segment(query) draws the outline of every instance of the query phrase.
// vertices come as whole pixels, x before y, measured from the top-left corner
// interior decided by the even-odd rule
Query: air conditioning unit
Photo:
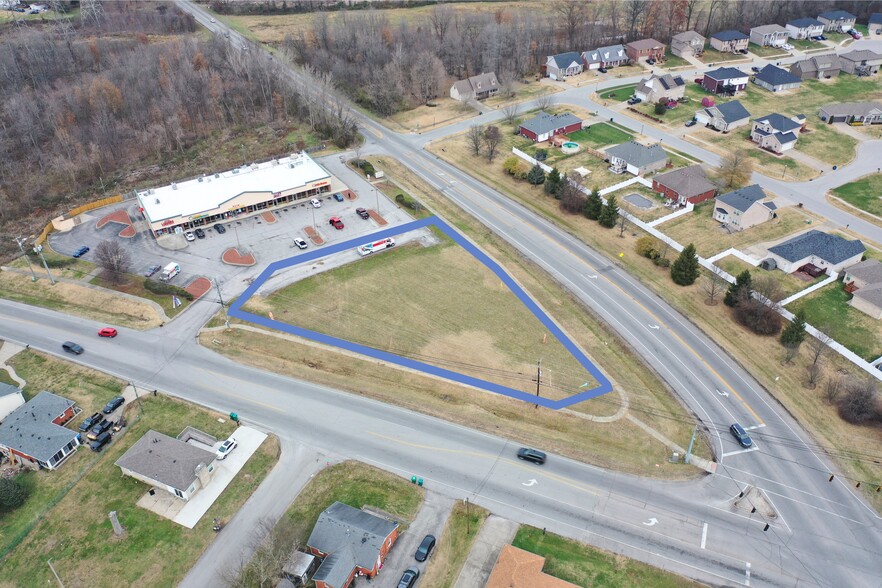
[[[172,183],[171,186],[173,190],[177,190],[177,185],[176,183]]]
[[[155,200],[155,204],[160,204],[160,201],[157,197]]]

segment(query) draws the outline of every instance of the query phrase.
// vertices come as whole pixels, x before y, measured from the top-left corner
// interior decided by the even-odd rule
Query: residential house
[[[809,263],[832,272],[838,272],[843,268],[851,266],[860,261],[866,249],[863,243],[858,240],[848,240],[842,237],[825,233],[818,230],[812,230],[783,242],[768,249],[769,254],[777,263],[778,268],[788,274],[796,271],[805,264]]]
[[[844,282],[846,291],[854,295],[848,303],[853,307],[877,319],[882,319],[882,263],[874,259],[868,259],[851,266],[845,270]]]
[[[702,166],[696,164],[654,176],[652,190],[660,194],[677,205],[685,206],[687,202],[695,204],[713,198],[716,194],[716,186],[708,180]]]
[[[766,200],[767,196],[759,185],[755,184],[716,197],[713,218],[729,228],[736,230],[744,230],[776,217],[776,205],[772,202]]]
[[[75,402],[46,391],[41,391],[36,396],[11,412],[0,424],[0,451],[9,461],[36,470],[42,468],[52,470],[56,469],[73,453],[80,444],[80,434],[63,426],[76,415]]]
[[[733,94],[738,91],[743,91],[746,87],[749,79],[749,75],[735,68],[729,67],[720,67],[705,74],[701,84],[704,89],[715,94],[728,93]]]
[[[809,39],[821,35],[824,31],[824,24],[818,20],[813,18],[800,18],[789,21],[785,26],[789,33],[790,38],[797,39]]]
[[[797,89],[801,86],[801,78],[785,70],[773,65],[769,64],[753,77],[754,83],[768,90],[775,92]]]
[[[666,48],[665,44],[651,38],[631,42],[625,45],[626,53],[630,60],[635,63],[642,59],[653,59],[657,61],[663,59],[665,54]]]
[[[121,469],[122,473],[155,487],[164,490],[185,501],[189,501],[194,495],[210,481],[215,468],[213,463],[216,457],[215,453],[150,429],[115,462]]]
[[[686,83],[681,76],[668,74],[660,75],[653,74],[648,78],[643,80],[635,87],[634,96],[646,102],[655,103],[662,99],[672,100],[676,100],[683,97],[685,92]]]
[[[577,588],[576,585],[547,574],[542,571],[544,566],[545,558],[517,548],[511,545],[504,545],[498,557],[484,588]]]
[[[843,10],[834,10],[820,14],[817,20],[821,22],[824,27],[824,31],[831,32],[845,32],[854,28],[856,21],[856,16]]]
[[[575,52],[569,52],[547,57],[546,64],[546,73],[548,77],[557,80],[561,80],[571,76],[580,74],[583,70],[583,66],[581,58],[579,54]]]
[[[627,65],[630,61],[627,55],[624,45],[620,44],[591,50],[583,52],[581,56],[585,69],[590,70],[596,70],[602,68],[606,68]]]
[[[710,37],[710,46],[718,51],[726,53],[735,53],[747,50],[749,42],[749,36],[739,31],[733,30],[728,30],[715,33]]]
[[[694,31],[686,31],[673,36],[671,42],[671,54],[685,58],[688,56],[699,56],[704,52],[705,39],[706,38]]]
[[[561,135],[571,133],[582,129],[582,120],[575,116],[569,113],[565,113],[553,115],[541,110],[538,115],[520,124],[518,134],[528,138],[536,142],[540,142],[548,140],[557,135]]]
[[[750,42],[760,46],[768,46],[777,47],[786,43],[789,37],[789,32],[786,28],[776,24],[763,25],[751,28],[749,38]]]
[[[811,57],[791,64],[790,68],[790,72],[798,77],[802,80],[811,79],[830,79],[838,76],[841,69],[841,63],[839,55],[833,53]]]
[[[708,107],[696,112],[695,119],[698,123],[711,127],[722,132],[728,132],[734,129],[745,125],[749,123],[750,114],[739,101],[734,100],[729,102]]]
[[[0,423],[18,408],[25,404],[21,389],[16,386],[4,383],[0,383]]]
[[[668,162],[668,156],[659,144],[647,146],[632,141],[610,147],[606,151],[610,165],[609,169],[615,173],[622,173],[626,171],[635,175],[639,175],[663,168]]]
[[[495,73],[491,72],[472,76],[464,80],[460,80],[454,83],[450,90],[450,97],[455,100],[466,102],[472,99],[482,100],[497,94],[499,90],[499,84],[497,79]]]
[[[841,71],[855,75],[868,75],[877,73],[882,65],[882,54],[877,53],[869,50],[855,50],[839,55],[841,66]]]
[[[800,130],[803,126],[802,119],[791,119],[777,113],[773,113],[766,116],[754,119],[750,138],[761,147],[779,154],[793,148],[797,141]]]
[[[819,115],[821,119],[829,124],[843,122],[849,124],[875,124],[882,123],[882,103],[876,102],[851,102],[849,103],[836,103],[825,105],[819,109]]]
[[[313,554],[324,558],[313,579],[317,588],[347,588],[357,574],[372,578],[377,574],[392,546],[398,538],[399,523],[347,505],[336,501],[321,513],[307,541],[307,546]]]
[[[882,13],[872,13],[868,20],[868,29],[869,33],[874,34],[882,34]]]

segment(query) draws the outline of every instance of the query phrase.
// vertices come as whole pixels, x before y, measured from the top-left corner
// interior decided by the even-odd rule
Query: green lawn
[[[850,183],[841,186],[832,190],[832,194],[852,205],[871,214],[882,216],[882,174],[877,173],[869,175]]]
[[[665,61],[662,67],[666,69],[689,66],[691,63],[685,59],[679,56],[675,55],[668,49],[665,55]]]
[[[806,315],[806,322],[826,332],[835,340],[866,360],[873,360],[882,355],[882,332],[879,321],[850,306],[848,302],[852,296],[844,291],[841,281],[837,281],[813,293],[790,304],[787,308],[793,313],[802,308]]]
[[[736,276],[745,270],[751,271],[754,277],[761,276],[770,276],[778,283],[785,298],[805,289],[827,278],[827,276],[823,275],[809,282],[804,281],[791,274],[785,274],[780,271],[769,272],[748,264],[745,262],[733,256],[727,256],[716,261],[715,265],[726,271],[731,275]]]
[[[631,84],[616,87],[605,90],[599,94],[600,98],[605,100],[626,101],[633,95],[637,84]]]
[[[815,49],[828,48],[824,43],[810,40],[808,39],[789,39],[787,42],[792,45],[796,49],[804,51],[806,50]],[[833,50],[831,47],[830,49],[831,53]]]
[[[602,122],[591,125],[573,133],[569,134],[570,139],[576,142],[586,144],[594,148],[599,148],[611,145],[615,145],[623,143],[633,139],[633,135],[605,122]]]
[[[787,57],[790,55],[789,52],[779,48],[768,46],[761,46],[753,43],[749,43],[749,51],[757,56],[767,58],[773,56]]]
[[[842,166],[851,162],[856,156],[858,141],[851,136],[837,130],[837,125],[814,124],[809,128],[809,132],[799,134],[795,149],[818,160],[834,165]]]
[[[545,557],[543,572],[579,586],[627,588],[669,588],[698,587],[703,585],[685,578],[638,561],[608,552],[550,533],[544,533],[541,529],[521,525],[511,545],[521,549]]]
[[[132,274],[126,276],[126,282],[119,284],[115,284],[99,276],[92,278],[89,283],[108,289],[128,294],[153,301],[160,305],[170,318],[175,316],[188,307],[191,302],[181,295],[179,298],[181,305],[174,309],[172,294],[156,294],[146,289],[145,284],[149,278]]]
[[[486,510],[473,504],[466,505],[463,501],[457,501],[453,507],[445,528],[439,539],[420,584],[421,588],[449,588],[454,585],[470,552],[475,539],[483,523],[490,513]]]
[[[699,58],[699,60],[706,64],[718,64],[722,62],[744,60],[749,57],[745,55],[727,52],[721,52],[708,46]]]

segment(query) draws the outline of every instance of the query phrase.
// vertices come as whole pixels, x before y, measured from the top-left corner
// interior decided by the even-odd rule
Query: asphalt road
[[[0,300],[0,337],[60,354],[60,340],[79,340],[87,349],[77,362],[222,410],[233,411],[292,440],[334,455],[359,459],[405,476],[420,474],[432,488],[452,497],[466,497],[507,518],[533,524],[715,584],[858,586],[882,586],[882,539],[879,517],[843,482],[826,482],[833,465],[816,452],[804,432],[745,371],[681,316],[612,263],[556,227],[419,149],[412,139],[396,136],[368,119],[361,119],[373,149],[397,158],[548,271],[627,340],[670,385],[709,430],[720,465],[718,474],[687,483],[659,483],[602,470],[553,456],[543,469],[513,460],[515,447],[503,439],[352,395],[241,366],[195,344],[196,327],[215,308],[210,304],[196,305],[165,329],[142,333],[123,329],[114,341],[96,340],[97,323]],[[778,514],[774,518],[732,508],[731,501],[750,484],[761,487]],[[741,452],[725,430],[735,420],[752,427],[758,450]],[[225,296],[237,294],[237,284],[229,284]]]

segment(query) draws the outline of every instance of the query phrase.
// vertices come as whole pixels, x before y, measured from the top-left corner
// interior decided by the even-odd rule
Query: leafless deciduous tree
[[[252,553],[251,558],[225,570],[222,575],[227,585],[233,588],[261,588],[273,586],[278,579],[285,564],[297,546],[294,525],[284,516],[274,525],[267,519],[261,519],[247,542],[246,553]]]
[[[503,107],[500,111],[502,113],[504,122],[513,125],[517,122],[520,109],[518,103],[512,103]]]
[[[484,143],[488,160],[488,162],[492,162],[495,156],[499,144],[502,139],[501,133],[498,127],[492,125],[487,127],[484,133]]]
[[[537,97],[534,102],[535,106],[540,110],[546,110],[555,104],[555,99],[553,94],[549,91]]]
[[[719,177],[724,189],[731,189],[743,187],[747,184],[751,176],[753,169],[752,159],[745,150],[739,149],[724,155],[720,169]]]
[[[806,341],[810,354],[810,362],[807,368],[807,387],[814,388],[820,375],[821,361],[822,357],[830,350],[829,345],[834,340],[822,328],[818,328],[817,336],[809,336]]]
[[[824,395],[827,402],[831,404],[835,403],[843,387],[843,379],[841,375],[835,373],[830,376],[827,379],[824,386]]]
[[[125,279],[125,275],[129,271],[131,264],[131,257],[128,251],[117,241],[106,240],[99,243],[95,249],[95,254],[98,265],[104,270],[106,278],[116,284],[122,283]]]
[[[466,140],[473,153],[475,156],[479,155],[484,141],[484,127],[481,125],[471,125],[466,135]]]
[[[856,424],[863,424],[879,416],[879,402],[875,380],[868,377],[850,382],[839,404],[839,414],[846,421]]]
[[[702,282],[702,288],[707,297],[707,303],[712,306],[717,304],[717,300],[721,294],[725,291],[727,284],[726,280],[722,277],[722,271],[714,265],[714,269],[710,273],[706,275]]]

